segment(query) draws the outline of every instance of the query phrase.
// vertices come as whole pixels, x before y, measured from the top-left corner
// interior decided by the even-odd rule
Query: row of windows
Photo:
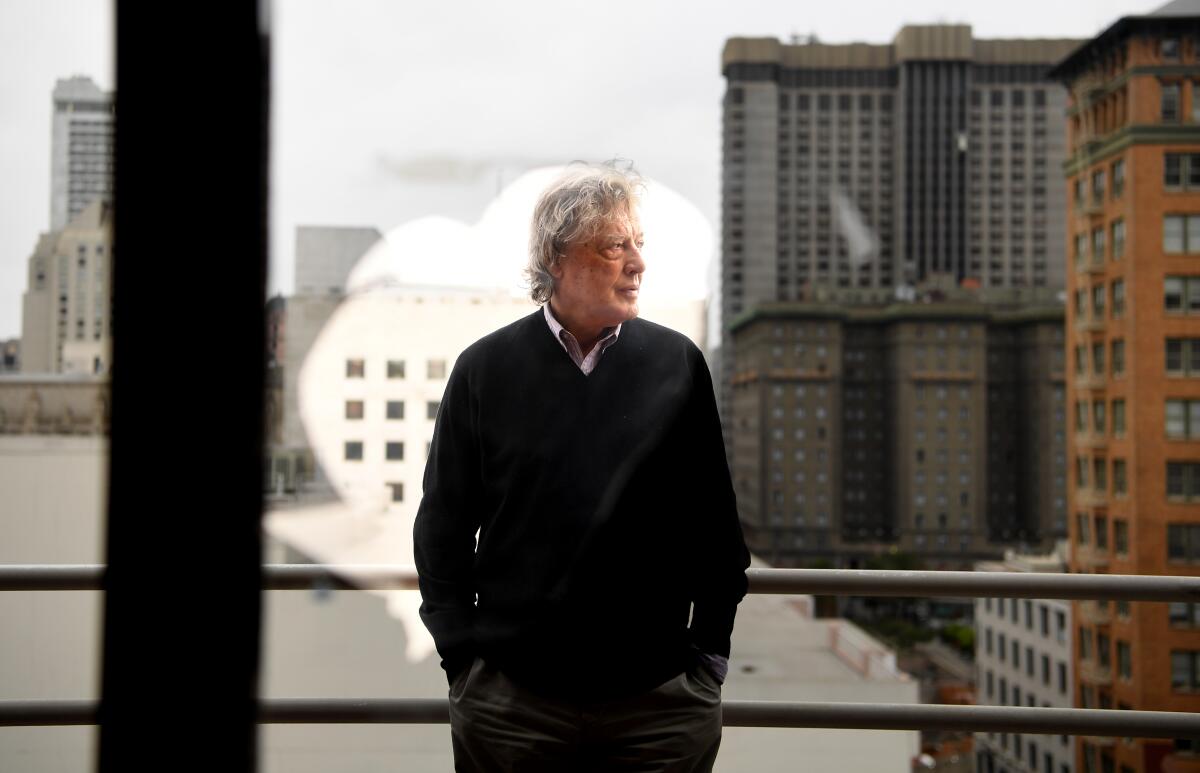
[[[364,461],[364,443],[360,441],[345,441],[344,446],[344,461]],[[399,441],[386,441],[384,451],[384,460],[389,461],[403,461],[405,444]]]
[[[1008,600],[999,597],[995,602],[996,614],[1002,618],[1006,615],[1006,604],[1010,607],[1012,623],[1020,623],[1020,609],[1024,608],[1024,623],[1027,630],[1033,631],[1035,627],[1034,608],[1034,602],[1030,600],[1020,601],[1016,599]],[[1050,634],[1050,609],[1046,604],[1037,604],[1039,627],[1041,636],[1048,638]],[[1066,627],[1066,613],[1061,610],[1054,610],[1056,636],[1059,643],[1065,643]],[[993,606],[993,600],[985,597],[984,602],[985,610],[991,613]]]
[[[1126,227],[1123,219],[1119,219],[1112,222],[1108,230],[1102,227],[1093,228],[1090,233],[1086,231],[1076,234],[1074,246],[1074,260],[1077,268],[1083,268],[1087,266],[1090,258],[1091,264],[1102,264],[1109,256],[1107,235],[1111,232],[1111,259],[1115,261],[1123,258],[1126,240]]]
[[[365,402],[361,400],[347,400],[345,404],[345,418],[349,420],[361,420],[365,418]],[[389,420],[403,420],[405,416],[405,401],[397,401],[387,400],[385,410],[385,417]],[[426,401],[426,418],[430,420],[436,419],[440,401]]]
[[[1125,371],[1125,343],[1123,339],[1116,339],[1111,342],[1111,373],[1115,376],[1122,375]],[[1106,346],[1104,342],[1098,342],[1091,345],[1090,349],[1092,369],[1092,373],[1097,376],[1103,376],[1105,372],[1105,359]],[[1075,372],[1077,376],[1084,376],[1087,370],[1089,347],[1083,345],[1075,346]]]
[[[1087,457],[1081,456],[1076,458],[1076,489],[1083,490],[1089,488],[1089,476],[1091,489],[1101,493],[1107,492],[1108,487],[1108,460],[1103,457],[1095,457],[1091,459],[1090,465]],[[1126,494],[1128,485],[1127,466],[1125,459],[1112,459],[1112,470],[1113,494],[1121,497]]]
[[[1088,401],[1076,401],[1075,408],[1075,429],[1077,433],[1084,433],[1088,431],[1090,426],[1092,432],[1103,436],[1107,430],[1107,420],[1106,402],[1102,400],[1096,400],[1090,403],[1090,412]],[[1111,400],[1111,413],[1112,431],[1115,436],[1123,436],[1126,431],[1126,418],[1125,399]]]
[[[1084,660],[1094,659],[1099,667],[1105,669],[1111,668],[1112,658],[1113,642],[1107,634],[1096,631],[1094,641],[1092,629],[1081,626],[1078,633],[1078,645],[1079,657]],[[1119,677],[1128,680],[1132,678],[1132,664],[1131,647],[1128,642],[1117,640],[1115,644]],[[1081,704],[1086,708],[1094,708],[1089,695],[1082,695]]]
[[[441,379],[446,377],[446,361],[442,359],[428,359],[426,363],[426,379]],[[366,374],[365,360],[361,358],[346,359],[346,378],[365,378]],[[402,360],[388,360],[386,364],[387,379],[406,379],[406,362]]]
[[[1119,198],[1123,193],[1125,182],[1125,162],[1119,159],[1113,162],[1108,169],[1100,169],[1093,172],[1090,179],[1091,199],[1092,203],[1096,205],[1102,204],[1107,193],[1111,193],[1112,198]],[[1075,180],[1074,187],[1074,200],[1076,208],[1081,209],[1087,205],[1086,179],[1084,174],[1080,174]],[[1107,184],[1111,178],[1111,189]]]
[[[1097,515],[1090,517],[1085,513],[1076,513],[1076,536],[1078,544],[1087,545],[1091,543],[1094,535],[1094,542],[1096,549],[1107,550],[1109,545],[1108,518],[1103,515]],[[1127,520],[1119,519],[1113,519],[1112,541],[1115,552],[1119,555],[1127,555],[1129,548],[1129,533]]]
[[[1014,684],[1010,695],[1007,679],[1002,676],[997,680],[990,668],[985,674],[985,683],[984,687],[987,697],[998,705],[1022,706],[1022,697],[1027,700],[1029,706],[1035,706],[1038,700],[1031,692],[1023,695],[1020,687]],[[1063,660],[1056,663],[1057,688],[1060,694],[1067,695],[1067,665]],[[1049,656],[1042,655],[1042,680],[1044,685],[1051,686]],[[1019,643],[1013,640],[1012,645],[1015,658],[1019,649]],[[1000,646],[1001,660],[1003,660],[1004,647]],[[1032,648],[1027,648],[1029,655],[1033,656]],[[1035,674],[1034,670],[1029,670],[1030,677]]]

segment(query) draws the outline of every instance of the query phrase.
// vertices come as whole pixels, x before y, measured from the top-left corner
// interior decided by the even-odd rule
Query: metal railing
[[[1200,714],[1178,712],[985,706],[743,701],[729,700],[722,705],[725,727],[829,728],[895,730],[929,730],[1174,738],[1200,737]],[[1055,599],[1103,599],[1137,601],[1200,601],[1200,577],[939,571],[784,569],[748,569],[749,593],[884,596],[988,597]],[[424,724],[448,722],[448,707],[445,699],[264,699],[259,702],[258,722],[269,724]],[[416,574],[413,568],[384,565],[341,565],[264,565],[263,588],[268,590],[339,589],[416,589]],[[105,567],[92,565],[0,565],[0,591],[103,591]],[[97,721],[96,701],[0,701],[0,726],[91,725]]]

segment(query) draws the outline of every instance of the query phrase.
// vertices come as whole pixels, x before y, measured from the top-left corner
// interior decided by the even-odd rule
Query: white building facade
[[[982,705],[1071,708],[1074,692],[1071,662],[1072,620],[1070,603],[1062,600],[984,598],[975,600],[977,688],[978,703]],[[977,773],[1074,773],[1074,747],[1070,736],[1005,733],[976,733]],[[1009,572],[1061,572],[1065,570],[1064,545],[1059,553],[1043,556],[1006,555],[1005,561],[977,563],[976,571]]]

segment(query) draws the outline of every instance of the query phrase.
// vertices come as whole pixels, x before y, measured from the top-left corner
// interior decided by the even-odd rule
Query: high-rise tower
[[[113,173],[112,162],[114,110],[112,95],[103,91],[89,78],[80,75],[57,81],[53,94],[51,169],[50,230],[61,230],[90,203],[97,198],[111,199]]]
[[[1064,158],[1065,134],[1060,122],[1066,102],[1062,87],[1046,78],[1047,69],[1083,41],[1065,40],[978,40],[965,25],[902,27],[891,44],[782,43],[773,38],[733,38],[727,41],[721,63],[727,82],[723,118],[722,312],[723,316],[722,401],[728,434],[728,388],[734,360],[728,326],[739,315],[767,301],[811,300],[821,285],[845,288],[890,288],[949,273],[956,282],[970,278],[983,287],[1063,287],[1064,184],[1058,171]],[[855,230],[870,236],[864,240],[846,236]]]

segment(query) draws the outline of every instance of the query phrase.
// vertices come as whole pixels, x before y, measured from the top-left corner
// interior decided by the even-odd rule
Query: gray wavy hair
[[[617,214],[631,214],[639,202],[645,184],[630,162],[614,160],[599,164],[574,163],[542,193],[534,209],[529,244],[529,262],[525,272],[533,302],[543,304],[553,295],[554,279],[550,269],[572,243],[592,238],[609,218]]]

